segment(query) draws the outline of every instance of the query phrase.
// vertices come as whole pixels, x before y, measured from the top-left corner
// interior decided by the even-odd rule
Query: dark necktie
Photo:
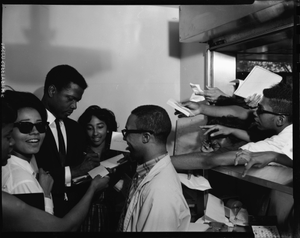
[[[66,153],[65,145],[64,140],[60,126],[59,119],[56,119],[55,121],[57,130],[59,146],[59,152],[62,165],[64,166],[65,163]]]

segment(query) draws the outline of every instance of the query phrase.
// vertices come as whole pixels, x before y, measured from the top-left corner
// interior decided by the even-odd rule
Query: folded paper
[[[189,188],[192,189],[203,191],[208,190],[206,189],[211,189],[211,187],[209,181],[202,176],[198,176],[190,175],[190,178],[188,178],[188,175],[183,173],[178,173],[178,175],[180,179],[181,183],[182,183]]]

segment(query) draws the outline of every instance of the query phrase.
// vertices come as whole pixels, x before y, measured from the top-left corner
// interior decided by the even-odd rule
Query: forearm
[[[281,164],[288,167],[293,167],[293,160],[290,159],[287,155],[274,152],[275,154],[274,160],[273,161],[279,164]]]
[[[70,212],[64,216],[63,221],[64,219],[65,226],[69,227],[68,231],[69,230],[72,231],[76,231],[85,218],[88,212],[92,199],[94,195],[95,189],[91,188],[92,184],[88,189],[84,196],[82,198]]]
[[[218,117],[227,116],[231,116],[236,117],[242,119],[247,119],[249,113],[247,109],[241,108],[243,107],[232,105],[234,106],[214,106],[203,104],[198,105],[200,106],[197,114],[201,114],[200,113],[207,116]]]
[[[184,170],[191,170],[204,169],[208,169],[211,167],[208,160],[209,156],[209,153],[195,152],[194,153],[190,153],[186,154],[171,156],[171,160],[173,164],[173,165],[177,171]]]
[[[238,138],[245,141],[250,142],[250,137],[247,131],[239,129],[233,128],[232,129],[231,135],[233,135]]]

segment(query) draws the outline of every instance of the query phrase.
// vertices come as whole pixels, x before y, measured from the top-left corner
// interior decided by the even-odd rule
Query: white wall
[[[205,58],[204,54],[205,54],[207,48],[207,44],[201,43],[182,43],[181,46],[181,53],[180,76],[181,80],[180,89],[180,101],[188,101],[192,93],[191,86],[190,88],[190,83],[200,84],[201,89],[205,90]]]
[[[60,64],[69,64],[76,68],[85,78],[89,86],[85,92],[77,110],[70,117],[77,120],[80,115],[89,105],[94,104],[111,109],[116,115],[120,131],[124,127],[127,119],[132,109],[143,104],[156,104],[165,108],[170,115],[174,129],[176,120],[173,109],[165,103],[170,97],[180,100],[180,63],[179,22],[179,13],[177,8],[141,5],[131,6],[87,6],[10,5],[3,5],[3,12],[2,31],[6,57],[5,62],[5,83],[11,86],[16,90],[33,92],[40,97],[42,96],[42,88],[46,74],[53,67]],[[173,132],[169,139],[169,153],[173,152],[172,141],[174,136]]]

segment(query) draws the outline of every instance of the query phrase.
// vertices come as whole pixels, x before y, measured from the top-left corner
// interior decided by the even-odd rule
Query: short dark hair
[[[5,97],[1,97],[1,109],[2,113],[1,114],[2,122],[2,127],[3,127],[8,124],[13,123],[14,123],[17,118],[17,111],[11,107],[7,101],[6,101]]]
[[[111,136],[113,131],[117,131],[117,124],[115,115],[111,110],[104,108],[102,108],[96,105],[91,105],[86,109],[80,117],[79,116],[78,122],[82,127],[85,131],[86,127],[86,126],[90,121],[92,117],[93,116],[97,117],[99,120],[104,121],[108,128],[109,132],[108,136],[106,138],[106,145],[108,145],[110,144]]]
[[[282,81],[270,88],[264,89],[263,92],[264,97],[269,99],[270,103],[270,107],[272,108],[274,112],[279,113],[285,114],[288,116],[288,120],[292,123],[293,111],[293,92],[292,85],[288,83]]]
[[[68,87],[71,82],[79,86],[84,90],[86,89],[88,85],[87,84],[84,78],[76,69],[71,66],[67,65],[58,65],[51,69],[46,76],[45,82],[44,85],[44,93],[46,94],[50,85],[54,85],[58,91],[60,91],[65,88],[69,88]]]
[[[29,92],[13,91],[8,90],[4,92],[4,97],[6,98],[7,102],[13,109],[18,110],[22,108],[28,107],[36,109],[39,113],[43,122],[47,123],[47,112],[42,102],[33,94]]]
[[[144,105],[138,107],[131,112],[133,115],[137,116],[136,125],[138,130],[139,129],[146,130],[150,130],[154,132],[155,137],[161,141],[161,142],[166,143],[172,127],[171,121],[169,116],[165,109],[159,106],[155,105]]]

